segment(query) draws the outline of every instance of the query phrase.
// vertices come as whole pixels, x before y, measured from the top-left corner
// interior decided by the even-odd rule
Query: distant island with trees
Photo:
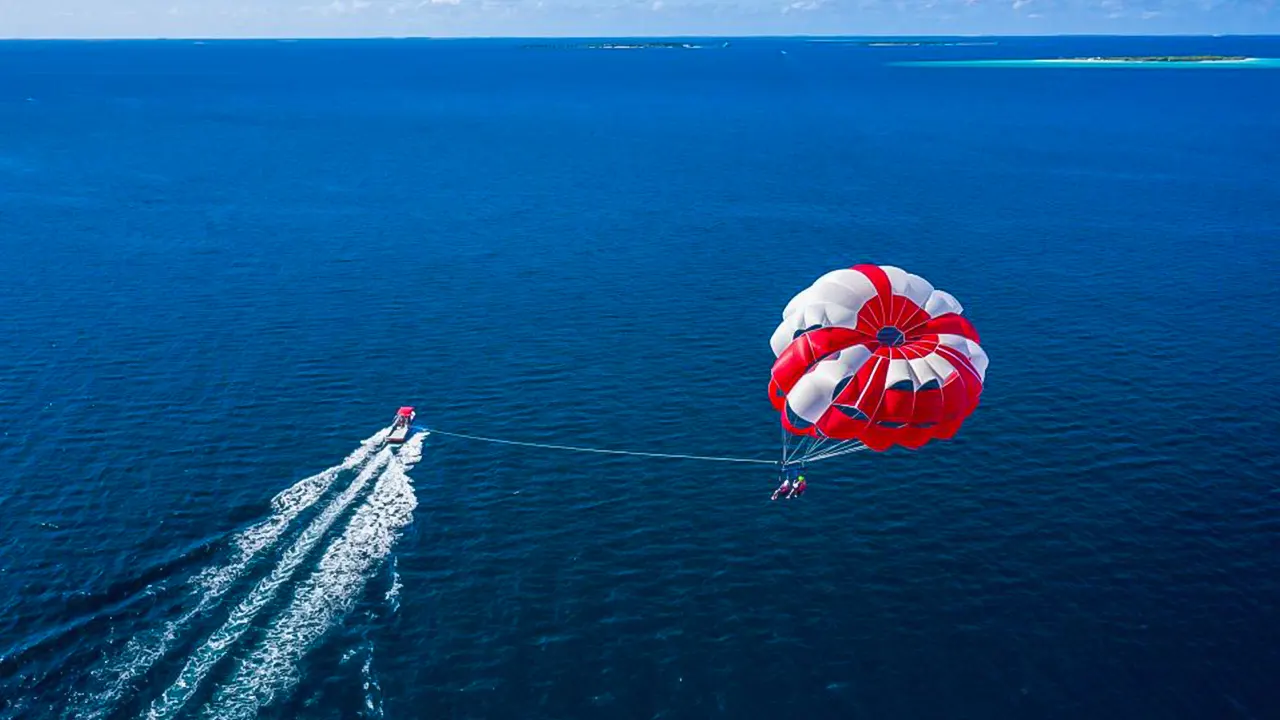
[[[810,39],[806,42],[817,44],[832,44],[865,47],[936,47],[959,46],[991,46],[998,44],[994,41],[958,41],[936,40],[864,40],[842,39]]]
[[[1063,62],[1119,62],[1142,63],[1193,62],[1237,62],[1249,60],[1252,58],[1241,56],[1194,55],[1190,56],[1127,56],[1070,58],[1062,59]]]
[[[622,49],[629,50],[644,49],[701,49],[705,46],[686,42],[649,41],[637,42],[599,42],[577,43],[534,43],[522,45],[523,49]],[[721,47],[726,47],[730,44],[726,42]]]

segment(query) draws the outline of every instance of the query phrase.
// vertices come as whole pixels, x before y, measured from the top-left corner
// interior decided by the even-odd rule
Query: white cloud
[[[805,12],[817,10],[825,4],[826,0],[797,0],[781,8],[784,14],[794,12]]]
[[[331,3],[317,8],[313,6],[308,9],[318,10],[320,14],[327,16],[332,16],[354,14],[361,12],[373,4],[368,0],[333,0]]]

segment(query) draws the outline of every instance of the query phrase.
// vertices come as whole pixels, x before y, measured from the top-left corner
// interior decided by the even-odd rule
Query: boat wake
[[[401,530],[411,522],[417,500],[407,472],[420,460],[424,434],[418,434],[405,443],[398,456],[392,458],[363,505],[355,512],[342,535],[325,552],[315,572],[295,591],[292,602],[266,632],[262,641],[238,666],[231,677],[216,692],[203,713],[204,717],[224,719],[257,717],[260,709],[283,697],[298,681],[295,670],[299,662],[323,635],[351,611],[370,577],[390,553]]]
[[[341,474],[365,463],[383,443],[390,428],[381,430],[365,440],[339,464],[303,479],[273,498],[271,516],[237,534],[232,540],[232,556],[224,563],[210,567],[195,576],[191,582],[199,598],[195,606],[157,631],[132,638],[118,656],[93,673],[101,686],[73,716],[79,718],[100,718],[108,716],[137,680],[169,653],[191,624],[215,606],[232,586],[284,535],[295,519],[322,498]]]
[[[151,698],[145,717],[170,719],[181,713],[203,687],[219,685],[209,679],[232,676],[218,688],[205,713],[213,717],[253,716],[256,708],[292,687],[296,664],[311,646],[352,608],[362,588],[391,550],[400,530],[410,522],[417,502],[406,472],[420,461],[426,433],[418,432],[401,445],[388,442],[390,427],[368,438],[339,464],[304,479],[274,497],[270,516],[232,537],[228,559],[199,572],[189,581],[194,603],[176,618],[130,639],[121,652],[92,673],[93,691],[80,696],[79,706],[69,711],[67,717],[104,719]],[[222,662],[251,631],[263,638],[233,670]],[[228,596],[240,598],[208,635],[194,633]],[[310,563],[317,563],[310,577],[299,583],[300,575]],[[148,691],[158,674],[171,682]],[[352,471],[356,475],[345,487],[337,480]],[[313,507],[317,511],[306,523],[298,520]],[[188,654],[172,656],[178,648],[193,647]],[[349,518],[341,535],[333,539],[344,518]],[[254,567],[271,559],[260,571]]]
[[[314,548],[326,535],[330,527],[357,497],[368,482],[391,460],[392,450],[386,447],[363,469],[352,483],[320,513],[285,552],[277,565],[268,576],[261,580],[231,613],[226,622],[205,641],[188,659],[178,678],[152,705],[146,717],[154,719],[173,717],[187,702],[216,663],[224,657],[234,643],[250,628],[253,621],[284,584],[289,581]]]

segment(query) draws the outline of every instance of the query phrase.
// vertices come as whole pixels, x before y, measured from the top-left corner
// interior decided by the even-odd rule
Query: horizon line
[[[1049,34],[997,33],[916,34],[912,33],[811,33],[789,34],[752,33],[727,35],[705,34],[645,34],[591,35],[361,35],[339,36],[313,35],[232,35],[188,36],[149,35],[93,36],[0,36],[0,42],[107,42],[138,41],[338,41],[397,40],[618,40],[641,39],[706,39],[725,40],[740,39],[879,38],[925,39],[940,38],[1049,38],[1072,37],[1122,38],[1172,37],[1201,38],[1249,37],[1254,38],[1280,37],[1280,33],[1121,33],[1066,32]]]

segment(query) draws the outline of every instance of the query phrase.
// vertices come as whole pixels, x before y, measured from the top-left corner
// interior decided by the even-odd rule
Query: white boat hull
[[[387,437],[386,442],[390,444],[398,444],[406,441],[412,429],[412,422],[416,417],[416,413],[405,407],[402,411],[409,410],[407,415],[402,414],[397,416]]]

